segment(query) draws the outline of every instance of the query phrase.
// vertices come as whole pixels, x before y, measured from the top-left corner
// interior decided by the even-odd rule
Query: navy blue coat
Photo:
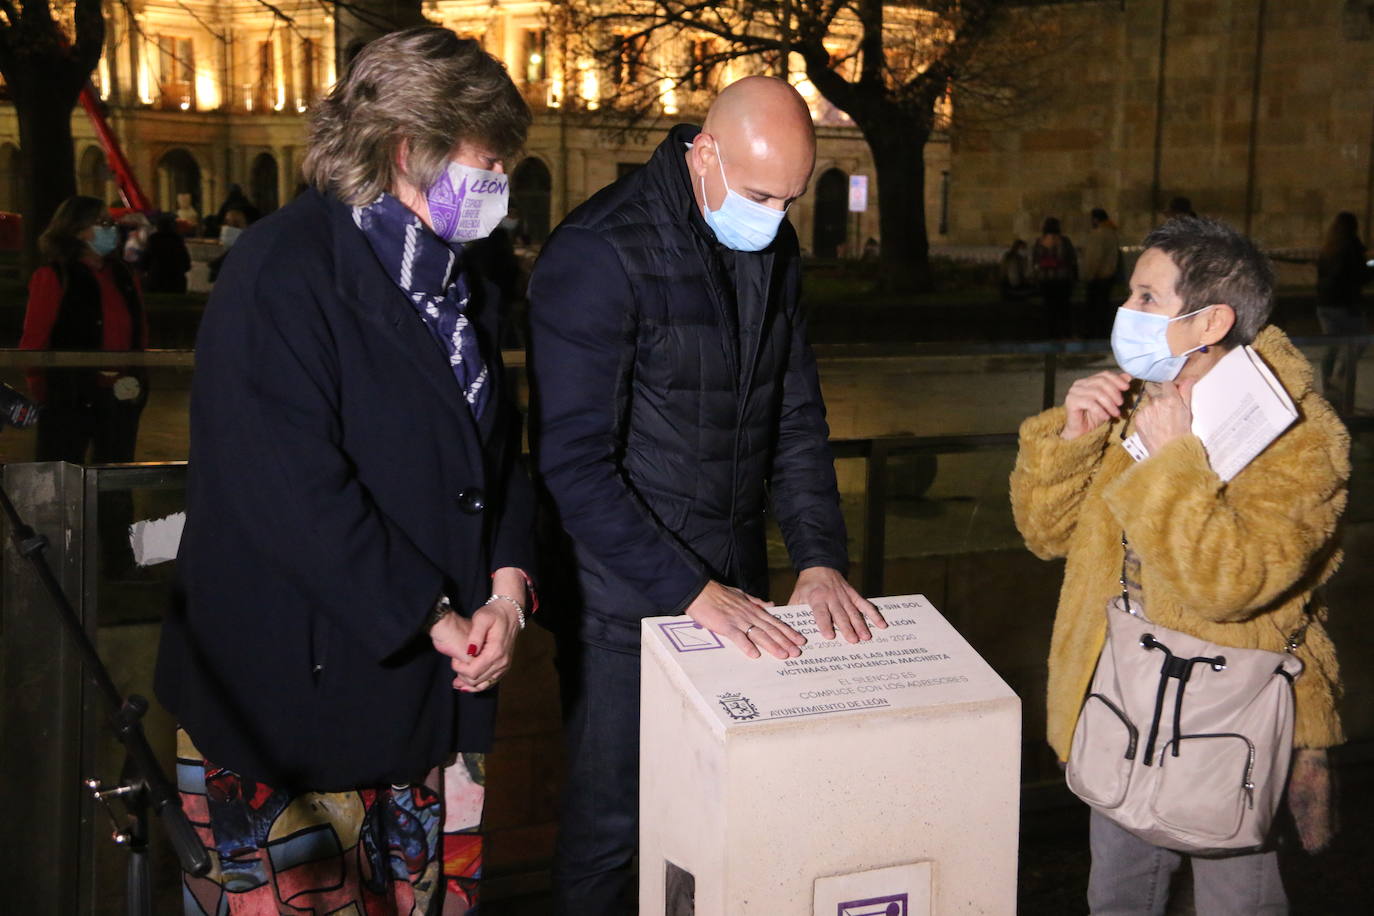
[[[475,282],[468,312],[479,332],[495,390],[480,424],[471,415],[443,351],[380,264],[343,203],[311,191],[252,228],[236,243],[213,292],[199,332],[192,396],[187,522],[178,560],[181,600],[165,622],[156,673],[156,693],[210,761],[275,786],[324,790],[415,780],[455,749],[484,750],[491,740],[495,696],[455,693],[449,661],[433,649],[423,626],[441,592],[463,613],[479,607],[491,592],[490,573],[508,565],[531,571],[532,495],[519,463],[519,422],[504,392],[496,340],[497,306],[491,286]]]
[[[649,162],[573,211],[546,244],[531,279],[532,444],[541,477],[568,538],[577,594],[549,602],[579,610],[580,638],[608,648],[636,650],[644,616],[681,613],[711,578],[766,596],[768,575],[764,521],[770,500],[795,567],[847,568],[846,540],[817,374],[798,305],[801,260],[794,231],[785,220],[775,241],[760,253],[737,252],[721,246],[699,213],[683,153],[698,129],[676,126]]]

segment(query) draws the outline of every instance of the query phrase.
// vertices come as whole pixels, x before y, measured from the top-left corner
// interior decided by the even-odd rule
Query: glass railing
[[[948,343],[820,346],[816,348],[832,437],[844,452],[845,444],[863,440],[1013,434],[1023,418],[1061,400],[1074,379],[1114,366],[1105,341],[955,344]],[[149,396],[140,421],[135,461],[182,461],[188,456],[188,411],[195,356],[192,350],[159,350],[122,354],[7,350],[0,350],[0,381],[24,393],[29,377],[50,368],[142,366],[148,377]],[[1343,416],[1357,420],[1374,414],[1374,340],[1373,336],[1335,338],[1294,338],[1315,367],[1332,348],[1352,351],[1356,369],[1343,390],[1332,393],[1331,400]],[[33,430],[10,430],[0,440],[0,462],[33,460],[37,436]],[[502,354],[523,408],[527,399],[523,350]]]

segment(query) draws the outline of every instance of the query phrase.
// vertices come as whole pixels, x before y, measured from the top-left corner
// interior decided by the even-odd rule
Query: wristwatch
[[[450,599],[446,596],[441,595],[436,602],[425,623],[425,632],[427,633],[450,613],[452,609]]]

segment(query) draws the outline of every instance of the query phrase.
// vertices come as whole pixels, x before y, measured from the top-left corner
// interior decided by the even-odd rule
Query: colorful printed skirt
[[[484,756],[462,753],[452,765],[432,770],[421,784],[377,787],[337,793],[291,793],[264,785],[204,760],[183,730],[178,730],[177,777],[183,808],[211,854],[213,869],[207,877],[183,876],[184,913],[188,916],[258,916],[347,914],[351,916],[458,916],[476,912],[482,858],[481,819],[484,797]]]

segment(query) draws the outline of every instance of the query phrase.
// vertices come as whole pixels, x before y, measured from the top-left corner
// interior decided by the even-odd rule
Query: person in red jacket
[[[31,277],[20,350],[128,351],[145,349],[147,337],[146,319],[137,280],[117,254],[119,233],[102,200],[77,195],[62,202],[38,243],[45,263]],[[36,460],[85,463],[88,453],[95,464],[133,460],[140,414],[146,399],[146,383],[143,372],[118,367],[33,369],[28,376],[31,397],[43,407],[38,424]]]

